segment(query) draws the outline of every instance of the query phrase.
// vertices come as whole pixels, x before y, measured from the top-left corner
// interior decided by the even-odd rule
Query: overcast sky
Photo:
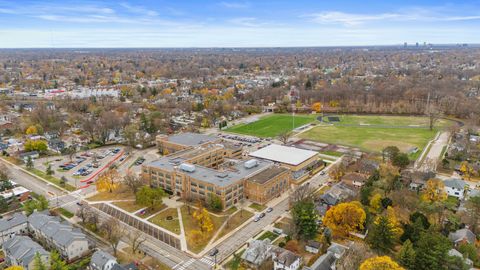
[[[258,47],[381,45],[390,45],[407,43],[480,43],[480,1],[392,1],[388,0],[378,1],[359,0],[341,1],[305,0],[203,1],[166,0],[126,1],[46,1],[0,0],[0,48],[13,48],[118,47]]]

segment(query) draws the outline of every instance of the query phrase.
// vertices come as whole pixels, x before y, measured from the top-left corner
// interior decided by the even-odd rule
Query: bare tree
[[[0,181],[5,181],[9,180],[10,175],[10,171],[9,170],[5,165],[1,164],[0,165]]]
[[[429,129],[432,130],[433,130],[435,124],[443,115],[443,114],[437,107],[433,105],[429,105],[429,106],[427,109],[426,114],[429,120]]]
[[[345,254],[336,262],[336,266],[338,270],[343,270],[358,269],[361,263],[366,259],[371,257],[375,255],[368,246],[365,243],[355,242],[350,248],[346,250]]]
[[[290,205],[294,205],[297,202],[302,201],[308,199],[313,199],[314,189],[313,187],[310,187],[309,183],[307,183],[297,187],[297,188],[290,193],[289,198]]]
[[[137,230],[133,230],[128,234],[132,251],[134,254],[139,249],[140,245],[146,241],[147,240],[146,238],[141,231]]]
[[[110,245],[113,250],[114,254],[114,256],[117,256],[117,252],[118,246],[122,237],[123,237],[125,232],[123,226],[121,225],[119,220],[113,217],[112,217],[107,220],[101,225],[101,231],[104,236],[104,237]]]
[[[128,170],[126,175],[124,176],[123,183],[130,188],[135,194],[137,191],[143,184],[140,178],[133,173],[132,171]]]
[[[291,132],[287,130],[284,131],[278,135],[278,139],[285,145],[287,144],[289,140],[292,136],[292,132]]]

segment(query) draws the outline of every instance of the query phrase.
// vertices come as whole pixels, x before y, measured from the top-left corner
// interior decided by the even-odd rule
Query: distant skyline
[[[163,0],[131,1],[22,1],[0,0],[0,48],[66,48],[191,47],[278,47],[349,46],[411,44],[427,42],[435,44],[480,43],[480,1],[368,1],[275,0],[237,1],[222,0],[172,1]]]

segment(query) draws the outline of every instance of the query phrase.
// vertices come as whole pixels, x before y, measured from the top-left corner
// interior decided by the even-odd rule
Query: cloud
[[[227,2],[223,1],[225,2],[220,2],[220,5],[227,8],[236,9],[242,9],[250,7],[252,5],[248,2]]]
[[[480,15],[452,15],[433,12],[432,9],[421,9],[417,8],[401,12],[379,13],[375,14],[347,13],[339,11],[329,11],[310,14],[302,17],[310,17],[312,22],[323,24],[341,24],[347,26],[355,26],[371,22],[380,21],[398,21],[402,22],[413,21],[431,22],[440,21],[457,21],[480,20]]]
[[[155,11],[144,8],[146,7],[138,6],[133,6],[127,3],[121,3],[120,6],[132,13],[141,14],[139,15],[144,15],[152,17],[158,16],[158,13]]]

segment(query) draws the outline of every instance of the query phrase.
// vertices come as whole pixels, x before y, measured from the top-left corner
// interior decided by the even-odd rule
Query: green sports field
[[[262,118],[257,121],[250,123],[237,125],[227,129],[226,131],[229,132],[260,137],[275,137],[283,132],[292,130],[294,125],[296,128],[312,122],[316,121],[316,115],[295,115],[293,123],[292,115],[282,114],[276,114],[272,115],[269,115]]]
[[[412,127],[428,127],[429,121],[427,117],[413,116],[396,116],[374,115],[336,115],[340,120],[340,122],[334,122],[331,124],[352,125],[357,125],[362,126],[366,125],[383,126]],[[443,127],[452,123],[447,120],[441,119],[436,122],[435,127]],[[329,123],[328,117],[324,117],[323,122]]]

